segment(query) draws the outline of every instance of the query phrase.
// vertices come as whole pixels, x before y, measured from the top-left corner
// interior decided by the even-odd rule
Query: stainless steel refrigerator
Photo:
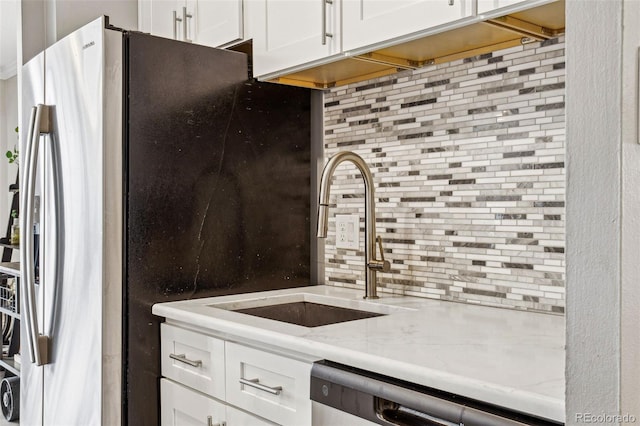
[[[156,302],[310,284],[310,92],[304,90],[248,80],[246,55],[111,28],[103,17],[62,39],[23,67],[21,142],[21,226],[23,231],[21,257],[21,347],[22,355],[20,412],[22,425],[158,425],[159,319],[151,316],[151,306]]]

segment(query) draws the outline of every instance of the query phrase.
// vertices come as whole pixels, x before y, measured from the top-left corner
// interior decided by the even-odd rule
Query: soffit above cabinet
[[[481,15],[459,21],[456,28],[443,30],[438,28],[427,30],[422,34],[409,35],[403,40],[391,41],[370,49],[347,52],[341,57],[330,62],[312,66],[302,66],[279,75],[263,76],[264,80],[285,84],[324,89],[391,74],[406,69],[414,69],[427,65],[442,63],[486,53],[531,42],[553,38],[565,33],[565,0],[560,0],[536,7],[502,16]]]

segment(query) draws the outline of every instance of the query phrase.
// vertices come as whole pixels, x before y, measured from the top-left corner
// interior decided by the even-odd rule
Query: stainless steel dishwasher
[[[527,425],[543,426],[563,424],[542,419],[477,401],[353,368],[325,361],[314,363],[311,373],[311,390],[313,425],[332,426],[361,426],[378,424],[407,426],[422,425],[465,426],[504,426]]]

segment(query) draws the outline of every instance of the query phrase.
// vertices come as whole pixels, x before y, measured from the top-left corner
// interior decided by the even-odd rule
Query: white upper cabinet
[[[257,19],[253,34],[254,75],[268,79],[270,75],[312,67],[333,60],[332,56],[384,42],[416,32],[447,24],[465,17],[471,16],[473,0],[382,0],[261,0],[261,8],[253,12],[263,19]]]
[[[473,0],[397,0],[391,1],[369,0],[343,0],[343,49],[346,51],[386,41],[430,28],[445,24],[471,15],[472,10],[471,5]]]
[[[225,45],[243,39],[243,15],[242,0],[140,0],[139,5],[139,29],[154,35],[216,47]]]
[[[174,27],[177,34],[177,22],[174,24],[173,14],[179,10],[179,4],[185,2],[179,2],[175,0],[156,0],[150,1],[140,1],[140,7],[146,13],[139,13],[139,27],[141,31],[148,32],[154,35],[169,38],[177,38],[174,34]]]
[[[523,4],[529,2],[529,0],[478,0],[478,14],[486,13],[495,9],[501,8],[503,7],[515,5],[521,3]]]
[[[340,0],[306,0],[265,0],[251,12],[256,14],[255,24],[253,32],[254,75],[263,75],[330,56],[341,52],[340,39]]]
[[[192,16],[190,26],[187,27],[189,35],[195,43],[211,46],[221,46],[243,39],[243,17],[242,0],[187,0],[186,4],[187,10]]]

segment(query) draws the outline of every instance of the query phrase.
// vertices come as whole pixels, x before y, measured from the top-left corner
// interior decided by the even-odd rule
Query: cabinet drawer
[[[166,379],[161,379],[161,426],[199,426],[222,425],[226,420],[226,409],[225,405],[206,396]]]
[[[226,406],[226,412],[227,426],[277,426],[277,424],[269,421],[265,419],[259,418],[252,415],[239,410],[231,406]]]
[[[166,324],[161,324],[161,345],[162,375],[175,381],[212,396],[224,400],[225,394],[224,351],[224,341],[208,336]]]
[[[226,374],[226,394],[228,403],[282,425],[307,425],[311,423],[310,376],[311,364],[295,360],[259,350],[228,342],[225,347],[227,363]]]

